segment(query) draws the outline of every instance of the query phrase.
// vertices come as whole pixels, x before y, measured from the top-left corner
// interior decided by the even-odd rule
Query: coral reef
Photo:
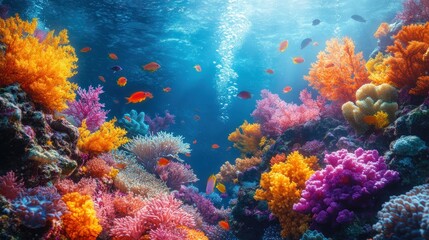
[[[355,54],[355,47],[352,39],[346,37],[341,40],[335,38],[327,41],[325,51],[319,52],[316,63],[312,63],[311,68],[308,75],[303,78],[309,82],[311,86],[319,91],[320,95],[331,101],[338,101],[342,103],[355,100],[354,95],[358,88],[359,88],[364,84],[369,82],[368,78],[368,74],[365,68],[365,61],[363,58],[362,52]]]
[[[185,185],[191,183],[196,182],[199,180],[192,170],[189,165],[181,164],[183,163],[174,162],[170,162],[168,165],[164,166],[159,166],[156,168],[156,172],[160,178],[160,179],[164,181],[168,187],[174,190],[179,190],[181,186],[181,185]]]
[[[406,24],[421,22],[425,22],[429,21],[429,1],[427,0],[405,0],[403,3],[403,11],[398,13],[396,17],[397,18],[401,20]]]
[[[149,125],[148,125],[144,122],[145,120],[145,113],[143,112],[137,113],[137,111],[133,109],[128,113],[124,114],[124,116],[118,121],[120,125],[124,127],[127,131],[127,133],[131,136],[142,135],[146,135],[149,131]]]
[[[159,114],[155,114],[155,118],[151,118],[149,115],[145,115],[144,120],[149,126],[149,131],[151,134],[155,134],[161,131],[166,131],[171,126],[169,125],[175,124],[175,115],[169,113],[169,111],[165,110],[165,116],[163,117],[159,116]]]
[[[254,123],[255,124],[250,124],[245,120],[242,125],[233,132],[228,135],[228,140],[234,143],[233,146],[239,150],[243,156],[251,155],[255,155],[259,149],[259,144],[262,138],[262,134],[260,124]]]
[[[17,15],[4,20],[0,18],[0,43],[6,46],[5,52],[0,55],[0,88],[15,83],[19,83],[22,88],[30,97],[35,103],[50,111],[61,111],[67,108],[66,101],[72,101],[75,97],[74,90],[78,87],[67,80],[76,74],[76,66],[77,59],[74,48],[67,43],[69,43],[67,31],[63,30],[59,32],[58,36],[54,36],[54,31],[49,32],[44,40],[40,41],[34,34],[37,26],[37,18],[30,22],[24,21]]]

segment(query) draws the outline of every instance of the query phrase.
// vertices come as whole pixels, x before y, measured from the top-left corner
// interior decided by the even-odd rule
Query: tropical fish
[[[161,157],[158,161],[158,166],[165,166],[169,164],[170,162],[171,161],[166,158]]]
[[[307,45],[308,47],[309,43],[313,40],[310,38],[304,38],[306,39],[302,40],[301,45],[301,49],[304,49]]]
[[[127,83],[127,78],[123,77],[119,77],[117,81],[117,85],[121,86],[122,87],[126,85]]]
[[[220,191],[218,192],[225,193],[226,192],[226,188],[224,184],[220,183],[217,183],[216,185],[216,189]]]
[[[189,153],[185,153],[186,158],[187,157],[191,157],[191,154]]]
[[[129,122],[133,121],[131,120],[130,116],[125,115],[124,118],[125,119]]]
[[[366,22],[366,21],[362,16],[358,15],[352,15],[351,18],[356,21],[361,22]]]
[[[293,63],[295,64],[299,64],[304,62],[305,61],[304,58],[303,58],[299,56],[297,57],[292,58]]]
[[[266,69],[266,73],[271,74],[275,73],[274,72],[272,69]]]
[[[98,79],[103,82],[106,82],[105,78],[103,77],[105,76],[98,76]]]
[[[153,95],[149,92],[139,91],[134,93],[129,97],[125,99],[129,100],[128,101],[128,103],[138,103],[143,101],[147,99],[145,98],[153,98]]]
[[[241,91],[241,92],[237,94],[237,98],[238,97],[242,99],[250,99],[251,97],[251,93],[247,91]]]
[[[118,60],[118,58],[116,54],[114,53],[109,53],[108,55],[110,59],[114,60]]]
[[[279,47],[279,51],[282,52],[283,52],[287,49],[288,45],[288,40],[285,40],[281,42]]]
[[[224,220],[220,221],[219,221],[218,225],[223,229],[227,231],[229,231],[230,227],[228,222]]]
[[[111,70],[115,71],[114,72],[114,73],[119,71],[123,70],[120,66],[116,65],[116,66],[111,67]]]
[[[170,87],[166,87],[162,89],[164,90],[163,91],[167,93],[171,91],[171,88]]]
[[[154,62],[151,62],[143,66],[143,70],[151,72],[155,72],[156,71],[161,67],[158,63]]]
[[[211,148],[214,149],[218,149],[220,146],[217,144],[212,144]]]
[[[196,114],[197,115],[193,115],[195,116],[193,117],[195,121],[199,121],[201,119],[200,116]]]
[[[197,72],[201,72],[202,70],[201,66],[199,65],[195,65],[194,67]]]
[[[292,89],[292,87],[288,86],[287,86],[283,88],[283,93],[287,93],[291,91]]]
[[[197,140],[195,138],[192,143],[195,144],[197,144]]]
[[[216,184],[216,179],[215,175],[212,174],[208,179],[207,181],[206,190],[206,194],[210,194],[214,191],[214,187]]]
[[[319,24],[320,24],[321,21],[319,19],[315,19],[312,21],[312,25],[315,26]]]
[[[91,51],[92,50],[91,47],[85,47],[81,49],[80,52],[86,53],[87,52]]]

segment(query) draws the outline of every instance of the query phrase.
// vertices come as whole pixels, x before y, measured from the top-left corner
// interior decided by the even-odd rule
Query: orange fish
[[[284,93],[287,93],[291,91],[292,89],[292,87],[288,86],[286,86],[283,90]]]
[[[299,57],[296,57],[292,58],[293,63],[295,64],[299,64],[304,62],[304,58],[297,56]]]
[[[170,87],[166,87],[162,89],[164,90],[163,91],[167,93],[171,91],[171,88]]]
[[[197,140],[195,138],[193,141],[193,144],[197,144]]]
[[[115,163],[113,166],[114,168],[119,169],[123,169],[128,165],[125,163]]]
[[[229,223],[227,221],[223,220],[221,221],[219,221],[218,225],[223,229],[227,231],[229,231],[230,227],[229,228]]]
[[[198,115],[194,115],[194,117],[193,117],[195,121],[199,121],[200,120],[200,116]]]
[[[158,166],[165,166],[169,164],[170,162],[171,161],[165,158],[160,158],[158,161]]]
[[[197,72],[201,72],[202,70],[201,66],[199,65],[195,65],[194,67]]]
[[[129,122],[131,122],[131,120],[130,116],[127,116],[127,115],[123,117]]]
[[[125,99],[129,100],[128,101],[128,103],[138,103],[143,101],[147,99],[148,98],[153,98],[153,95],[149,92],[139,91],[134,93],[129,97]]]
[[[114,53],[109,53],[108,55],[110,59],[114,60],[118,60],[118,58],[116,54]]]
[[[153,72],[157,71],[161,66],[157,63],[155,62],[151,62],[143,66],[143,69],[146,71]]]
[[[213,149],[218,149],[220,146],[217,144],[212,144],[211,147]]]
[[[81,49],[80,52],[81,52],[85,53],[90,51],[93,49],[90,47],[85,47]]]
[[[187,157],[191,157],[191,154],[189,153],[185,153],[186,158]]]
[[[279,51],[282,52],[283,52],[287,49],[288,45],[288,40],[285,40],[281,42],[279,47]]]
[[[105,78],[102,76],[98,76],[98,79],[103,82],[106,82]]]
[[[266,73],[271,74],[275,73],[274,72],[272,69],[268,69],[267,68]]]
[[[127,78],[123,77],[119,77],[117,81],[117,85],[121,86],[122,87],[126,85],[127,83]]]

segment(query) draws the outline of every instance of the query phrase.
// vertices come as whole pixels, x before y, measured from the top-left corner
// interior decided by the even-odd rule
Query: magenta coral
[[[256,109],[251,113],[255,120],[255,121],[261,124],[261,129],[264,135],[273,136],[278,136],[287,129],[304,123],[308,121],[318,119],[321,111],[326,101],[319,96],[316,100],[312,99],[311,94],[305,89],[300,92],[300,99],[304,104],[299,105],[283,102],[277,94],[273,94],[264,88],[261,92],[262,101],[258,99]]]
[[[167,186],[174,190],[179,190],[181,186],[190,183],[198,181],[198,179],[189,165],[182,164],[177,162],[170,162],[168,165],[164,166],[158,166],[156,169],[157,174],[160,176],[161,180],[165,182]]]
[[[80,98],[79,100],[68,103],[68,109],[62,111],[66,114],[71,116],[74,120],[78,126],[81,126],[82,121],[86,119],[86,124],[88,129],[92,132],[96,131],[105,121],[107,117],[108,111],[103,110],[105,105],[100,103],[99,95],[103,93],[102,86],[99,85],[96,89],[91,86],[90,85],[87,91],[79,87],[77,91]]]
[[[425,22],[429,21],[429,0],[407,0],[403,2],[403,11],[397,14],[397,18],[404,21],[405,25],[406,24],[421,22]]]
[[[12,171],[8,171],[5,176],[0,176],[0,195],[2,195],[9,200],[14,200],[24,189],[24,185],[22,181],[18,180],[14,172]]]
[[[302,192],[300,201],[296,204],[294,204],[293,209],[300,212],[313,214],[313,220],[315,225],[328,225],[334,226],[351,221],[354,216],[354,211],[359,209],[364,210],[370,210],[372,203],[370,196],[381,190],[388,184],[399,179],[399,174],[393,170],[388,170],[384,158],[380,156],[376,150],[369,150],[365,151],[359,147],[353,154],[344,149],[326,155],[324,160],[327,165],[324,169],[315,172],[306,183],[306,187]]]

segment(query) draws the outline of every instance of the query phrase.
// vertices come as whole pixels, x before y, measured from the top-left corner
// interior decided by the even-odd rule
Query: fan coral
[[[8,171],[5,176],[0,176],[0,195],[2,195],[8,199],[9,200],[14,200],[24,189],[24,185],[22,181],[18,180],[14,172],[12,171]]]
[[[421,95],[426,96],[429,91],[429,74],[428,76],[429,68],[428,60],[424,57],[429,47],[429,22],[424,25],[413,24],[408,26],[404,26],[394,38],[395,40],[393,46],[388,46],[386,50],[392,54],[392,56],[386,59],[384,63],[389,66],[389,68],[385,82],[390,84],[398,88],[406,87],[410,87],[409,93],[415,95]]]
[[[112,119],[111,121],[106,122],[101,125],[100,129],[93,133],[90,132],[87,128],[86,121],[84,120],[81,127],[79,129],[80,134],[77,145],[81,151],[96,154],[98,154],[116,149],[122,145],[128,142],[128,138],[126,136],[126,130],[115,126],[116,119]]]
[[[379,221],[372,227],[379,233],[374,238],[375,240],[390,239],[429,239],[429,184],[424,185],[416,186],[410,191],[402,195],[391,197],[389,201],[383,204],[382,210],[377,213]]]
[[[369,129],[369,125],[373,122],[378,124],[385,125],[387,120],[388,123],[395,121],[395,113],[398,109],[398,105],[396,102],[398,97],[398,93],[396,89],[388,84],[384,84],[377,86],[373,84],[364,84],[356,93],[356,104],[350,101],[342,105],[342,111],[345,118],[354,129],[359,133],[364,133]],[[375,117],[378,112],[384,112],[387,116],[384,115],[384,119]],[[380,124],[383,120],[384,124]]]
[[[319,91],[321,95],[329,100],[343,102],[354,100],[354,94],[358,88],[364,84],[369,82],[368,78],[368,74],[365,68],[365,61],[363,58],[362,52],[355,54],[355,47],[351,38],[344,37],[341,44],[340,40],[335,38],[327,41],[325,51],[319,52],[317,62],[311,64],[309,75],[304,77],[305,80],[309,81],[310,85]]]
[[[190,153],[190,144],[182,142],[184,137],[180,136],[174,137],[171,133],[167,133],[162,131],[155,135],[143,136],[137,136],[132,139],[129,143],[124,146],[125,149],[135,154],[137,158],[138,162],[142,164],[149,173],[154,173],[157,162],[160,157],[168,157],[176,159],[180,161],[178,154],[182,153],[183,154]]]
[[[100,100],[99,95],[103,93],[102,86],[99,85],[96,89],[91,86],[90,85],[87,92],[85,89],[78,88],[77,92],[80,98],[79,100],[68,103],[68,108],[62,112],[66,114],[72,116],[77,126],[81,126],[82,121],[86,119],[87,128],[92,132],[96,131],[105,121],[107,117],[108,111],[103,110],[104,105],[99,102]]]
[[[407,0],[403,2],[403,6],[404,10],[403,11],[398,13],[396,17],[401,20],[403,20],[405,24],[415,23],[418,22],[425,22],[429,21],[429,1],[427,0]]]
[[[270,171],[262,174],[260,182],[260,189],[257,189],[254,196],[255,200],[266,200],[269,208],[274,215],[278,217],[282,228],[282,237],[288,237],[297,238],[307,230],[310,218],[303,214],[293,211],[292,206],[300,200],[301,192],[305,187],[305,181],[312,175],[314,171],[308,163],[318,159],[316,158],[308,159],[304,157],[296,151],[287,156],[286,162],[281,162],[273,165]]]
[[[324,169],[315,172],[306,183],[305,190],[303,190],[299,203],[294,204],[293,209],[302,213],[311,213],[315,225],[325,225],[335,227],[341,224],[350,222],[354,217],[355,213],[358,209],[364,211],[369,211],[374,203],[370,196],[381,190],[388,184],[399,179],[399,174],[394,171],[388,170],[384,158],[379,156],[377,150],[371,150],[365,151],[359,147],[353,154],[344,149],[326,155],[324,160],[327,165]]]
[[[165,113],[165,115],[166,116],[162,117],[157,114],[156,114],[154,118],[150,118],[147,114],[144,118],[145,122],[149,125],[149,132],[153,134],[154,134],[160,131],[164,131],[168,129],[171,126],[169,125],[175,124],[175,119],[174,121],[175,115],[168,113],[170,112],[166,110]]]
[[[18,82],[26,93],[31,96],[34,102],[39,104],[47,110],[54,111],[61,111],[67,108],[66,101],[72,101],[75,97],[74,91],[78,86],[67,80],[77,73],[75,72],[77,59],[74,48],[68,44],[69,42],[66,29],[61,31],[58,36],[54,36],[54,31],[49,32],[44,40],[40,41],[34,34],[37,26],[37,20],[35,19],[31,22],[22,21],[18,15],[4,20],[0,18],[0,42],[6,46],[6,50],[0,54],[0,87],[12,84]]]
[[[199,180],[192,170],[189,165],[185,165],[177,162],[170,162],[168,165],[164,166],[159,166],[155,169],[160,178],[165,182],[167,186],[174,190],[179,190],[181,185],[184,185],[190,183],[195,182]]]
[[[277,94],[273,94],[264,88],[261,93],[262,100],[258,100],[256,108],[251,114],[254,118],[256,122],[260,123],[263,135],[277,137],[289,128],[302,124],[308,121],[318,119],[325,102],[322,98],[318,97],[317,100],[313,100],[310,93],[305,89],[300,92],[300,100],[304,103],[300,105],[287,103],[280,99]]]
[[[29,189],[24,192],[17,198],[12,202],[12,207],[14,212],[20,219],[23,225],[30,228],[37,228],[44,227],[47,221],[59,220],[66,211],[66,206],[62,200],[55,187],[36,187],[38,188]]]
[[[262,136],[261,127],[260,129],[260,124],[254,123],[255,124],[250,124],[245,120],[243,124],[228,136],[228,140],[234,143],[233,146],[241,152],[243,156],[250,155],[254,155],[259,149],[259,144],[261,140]]]

